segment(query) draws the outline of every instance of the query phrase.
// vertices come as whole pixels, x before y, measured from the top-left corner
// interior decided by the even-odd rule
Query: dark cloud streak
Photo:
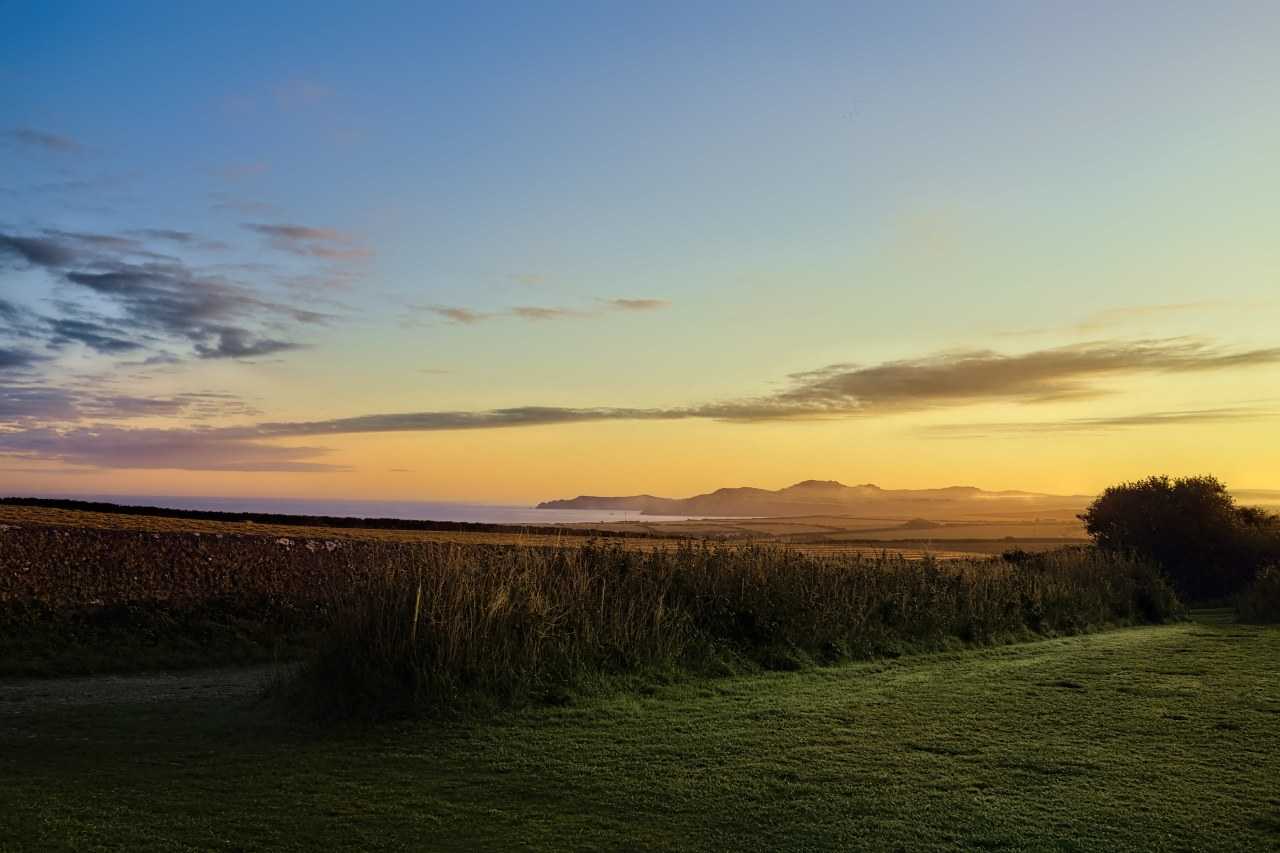
[[[328,322],[332,315],[266,300],[247,286],[220,276],[200,274],[177,259],[150,251],[135,238],[47,229],[39,237],[0,234],[0,257],[22,266],[43,269],[57,280],[91,292],[115,306],[121,316],[101,317],[82,307],[65,308],[63,317],[26,319],[23,330],[29,336],[43,326],[52,348],[76,341],[109,356],[150,347],[158,338],[186,343],[199,358],[251,358],[300,348],[301,344],[261,334],[255,327],[286,321],[312,325]],[[155,229],[135,233],[182,244],[197,240],[188,232]],[[10,304],[0,316],[12,325],[18,323]]]
[[[76,153],[83,150],[83,146],[72,138],[66,136],[25,127],[12,129],[8,135],[22,145],[57,153]]]
[[[354,236],[331,229],[292,224],[243,223],[243,228],[268,238],[273,248],[294,254],[331,260],[357,260],[372,256],[372,251],[360,245]]]

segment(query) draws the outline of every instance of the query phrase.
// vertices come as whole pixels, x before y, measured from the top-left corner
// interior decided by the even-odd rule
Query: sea
[[[537,509],[532,506],[443,502],[246,497],[201,497],[197,496],[64,494],[46,496],[81,500],[106,502],[123,505],[224,512],[248,512],[368,518],[382,518],[538,526],[559,524],[612,522],[642,520],[648,522],[689,520],[690,516],[642,515],[638,511],[565,509]]]

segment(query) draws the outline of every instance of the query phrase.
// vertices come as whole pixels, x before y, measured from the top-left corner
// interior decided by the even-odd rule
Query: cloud
[[[1098,381],[1117,375],[1197,372],[1280,362],[1280,347],[1238,351],[1225,350],[1195,339],[1171,339],[1119,342],[1097,342],[1040,350],[1012,356],[984,350],[947,353],[924,358],[893,361],[867,367],[839,364],[792,376],[793,386],[769,400],[773,405],[809,407],[816,411],[854,412],[870,409],[904,409],[987,401],[1032,403],[1089,398],[1109,393]]]
[[[333,316],[264,299],[249,287],[217,275],[200,274],[177,259],[149,251],[134,238],[46,229],[40,237],[0,234],[0,256],[24,266],[44,269],[59,281],[95,295],[115,307],[115,317],[95,315],[87,303],[62,302],[64,316],[25,323],[28,336],[42,322],[51,347],[77,341],[105,354],[117,354],[167,341],[185,344],[200,358],[248,358],[296,349],[301,345],[262,333],[261,328],[286,322],[309,325],[328,322]],[[162,232],[173,243],[191,239],[187,232]]]
[[[195,348],[197,355],[204,359],[230,358],[237,359],[258,357],[301,348],[300,344],[286,341],[270,339],[254,339],[245,330],[231,327],[225,327],[210,331],[214,336],[214,342],[210,344],[197,344]]]
[[[413,306],[413,310],[434,314],[453,323],[468,325],[479,323],[498,315],[476,311],[464,308],[439,305],[431,305],[429,306]]]
[[[45,359],[41,356],[27,350],[12,348],[0,347],[0,370],[6,370],[23,369],[31,367]]]
[[[524,306],[515,306],[510,309],[509,313],[513,316],[523,319],[538,321],[581,317],[585,316],[584,312],[568,308],[554,307]]]
[[[213,200],[212,208],[217,211],[232,211],[245,215],[269,215],[278,211],[275,205],[258,200],[234,197],[222,192],[212,192],[209,197]]]
[[[274,248],[299,255],[335,260],[349,260],[371,257],[372,250],[359,245],[353,236],[331,229],[289,224],[243,223],[244,228],[268,238]]]
[[[141,417],[172,417],[198,421],[214,418],[259,415],[259,411],[234,395],[206,392],[185,393],[168,396],[144,396],[116,393],[109,384],[95,383],[90,388],[58,387],[33,383],[0,383],[0,425],[28,424],[43,429],[54,423],[70,423],[88,418],[103,420],[126,420]]]
[[[25,265],[48,268],[59,268],[71,265],[77,257],[75,252],[57,240],[48,238],[28,237],[0,234],[0,255],[7,255],[22,261]]]
[[[1051,421],[964,423],[933,425],[921,428],[921,432],[932,435],[961,438],[989,437],[993,435],[1074,432],[1100,432],[1126,428],[1175,425],[1207,424],[1267,420],[1280,416],[1277,410],[1244,406],[1142,413],[1105,417],[1073,418]]]
[[[209,440],[202,430],[144,429],[100,426],[62,430],[42,428],[0,433],[0,453],[32,460],[52,461],[70,465],[117,469],[159,469],[248,472],[300,472],[315,473],[341,471],[346,467],[310,461],[328,451],[321,447],[285,447],[245,440]]]
[[[1201,300],[1192,302],[1137,305],[1114,307],[1093,312],[1080,321],[1061,326],[1032,328],[994,333],[998,337],[1013,338],[1064,332],[1082,335],[1092,335],[1103,331],[1144,321],[1187,315],[1201,316],[1214,311],[1271,309],[1276,306],[1274,302],[1244,302],[1225,300]]]
[[[6,324],[13,325],[20,323],[25,315],[25,311],[14,303],[0,297],[0,320],[6,321]]]
[[[191,232],[170,229],[154,228],[133,230],[127,233],[140,238],[168,242],[179,245],[179,247],[219,252],[228,250],[232,247],[227,243],[222,241],[205,239]]]
[[[1118,307],[1095,312],[1073,327],[1076,331],[1087,333],[1095,332],[1143,319],[1189,313],[1199,313],[1228,307],[1229,303],[1217,299],[1185,303],[1155,304],[1150,305]]]
[[[182,244],[190,245],[198,242],[199,238],[191,232],[168,229],[146,228],[148,229],[137,229],[128,233],[138,237],[148,239],[162,240]]]
[[[250,435],[275,437],[368,432],[481,429],[619,420],[713,419],[727,421],[761,421],[806,418],[870,416],[948,405],[1000,402],[1028,404],[1102,394],[1104,390],[1087,383],[1094,379],[1118,375],[1207,371],[1280,363],[1280,348],[1239,351],[1223,350],[1202,342],[1177,339],[1164,341],[1108,342],[1007,356],[988,352],[943,354],[920,359],[887,362],[869,367],[837,365],[792,375],[792,386],[770,395],[667,408],[523,406],[479,411],[439,411],[381,414],[312,422],[283,422],[259,424]]]
[[[670,306],[670,302],[664,299],[650,298],[615,298],[601,301],[611,309],[626,311],[648,311],[666,308]]]
[[[65,136],[29,128],[16,128],[7,135],[22,145],[58,153],[75,153],[83,150],[83,146],[75,140]]]
[[[68,343],[77,342],[105,354],[115,354],[128,352],[143,348],[142,344],[136,341],[116,336],[111,329],[101,324],[83,320],[64,318],[58,318],[47,321],[53,334],[48,343],[55,347]]]
[[[567,319],[581,319],[596,316],[603,310],[632,311],[650,311],[668,306],[670,302],[660,299],[617,299],[596,299],[597,308],[593,310],[559,306],[543,306],[519,305],[496,311],[485,311],[463,307],[438,305],[410,306],[410,311],[431,313],[457,324],[472,325],[499,318],[514,318],[532,321],[547,321]]]
[[[0,424],[20,424],[27,421],[57,421],[72,420],[80,416],[74,402],[74,395],[64,389],[22,385],[0,385]],[[10,433],[0,431],[0,448],[6,434],[20,435],[21,431]]]
[[[302,324],[319,324],[329,319],[328,315],[271,302],[238,285],[226,281],[198,277],[183,265],[138,265],[120,264],[110,271],[93,273],[73,272],[65,274],[65,280],[111,301],[124,313],[126,326],[188,341],[204,357],[254,350],[253,332],[237,321],[247,322],[265,315],[286,318]],[[277,351],[285,348],[282,341],[272,341],[270,350]]]
[[[441,411],[377,414],[319,421],[285,422],[267,422],[252,427],[238,428],[224,434],[236,438],[271,438],[364,433],[448,431],[570,424],[611,420],[667,420],[701,417],[697,409],[645,409],[606,407],[594,408],[575,408],[540,406],[523,406],[480,411]]]
[[[349,242],[350,238],[346,235],[331,229],[289,224],[265,224],[245,223],[244,228],[273,238],[297,241],[313,240],[341,242]]]
[[[790,386],[768,395],[662,408],[523,406],[478,410],[383,413],[314,421],[271,421],[245,426],[200,429],[142,430],[114,427],[110,442],[89,441],[90,427],[57,432],[83,441],[58,443],[44,427],[0,432],[0,451],[70,462],[112,467],[290,466],[281,468],[249,467],[210,468],[220,470],[334,470],[313,460],[323,448],[280,448],[268,441],[359,433],[451,431],[561,425],[609,421],[669,421],[693,419],[744,422],[880,416],[935,407],[1000,402],[1025,405],[1095,396],[1107,391],[1098,383],[1111,377],[1227,370],[1280,363],[1280,349],[1228,350],[1203,341],[1168,339],[1151,341],[1109,341],[1008,355],[985,351],[954,352],[865,366],[839,364],[792,375]],[[1245,407],[1237,407],[1020,424],[943,426],[939,432],[981,429],[1011,431],[1083,430],[1214,422],[1269,417],[1272,413]],[[178,449],[193,455],[180,465]],[[147,442],[156,442],[156,454],[147,455]]]
[[[115,235],[81,232],[72,232],[56,229],[43,229],[43,233],[48,237],[79,244],[83,247],[108,251],[127,253],[137,253],[146,251],[139,241],[129,238]]]

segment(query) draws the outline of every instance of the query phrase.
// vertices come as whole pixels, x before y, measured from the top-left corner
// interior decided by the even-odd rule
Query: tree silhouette
[[[1152,559],[1162,567],[1184,600],[1197,602],[1221,599],[1238,591],[1251,582],[1262,564],[1280,557],[1280,527],[1275,516],[1253,507],[1238,507],[1224,485],[1212,475],[1172,479],[1166,476],[1152,476],[1144,480],[1108,487],[1080,517],[1097,545],[1106,550],[1131,552]]]

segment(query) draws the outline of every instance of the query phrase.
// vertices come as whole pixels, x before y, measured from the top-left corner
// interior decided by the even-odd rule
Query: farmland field
[[[102,512],[34,506],[0,505],[0,526],[61,528],[154,533],[189,533],[404,543],[419,542],[467,544],[537,545],[555,546],[581,544],[591,538],[582,534],[588,530],[600,538],[638,549],[669,548],[691,538],[751,542],[779,542],[803,551],[877,554],[887,550],[913,559],[927,555],[940,559],[955,559],[974,554],[990,554],[1014,547],[1036,550],[1083,542],[1082,536],[1053,536],[1055,530],[1001,525],[988,530],[980,524],[947,529],[946,535],[920,536],[921,531],[878,529],[862,533],[856,525],[885,523],[853,519],[737,519],[730,521],[684,522],[628,522],[611,524],[567,525],[564,534],[526,532],[514,526],[507,532],[454,530],[436,531],[249,523]]]
[[[368,585],[386,582],[387,603],[428,579],[457,609],[432,617],[436,626],[480,606],[491,623],[465,628],[482,634],[504,619],[516,635],[542,624],[545,637],[595,637],[592,655],[630,666],[651,652],[666,663],[699,647],[719,658],[724,642],[751,655],[862,657],[887,643],[961,641],[1160,619],[1169,612],[1149,572],[1073,551],[1033,572],[980,555],[817,543],[811,545],[735,540],[729,545],[661,538],[454,530],[402,530],[251,523],[93,512],[45,507],[0,506],[0,674],[69,674],[294,658],[336,614],[335,607],[374,593]],[[586,621],[565,635],[564,618],[571,613]],[[640,600],[653,609],[648,623],[634,610]],[[608,609],[627,595],[640,596],[615,612]],[[564,664],[572,670],[582,664],[574,652]],[[641,634],[655,643],[639,652]],[[542,660],[547,650],[520,652]],[[1112,584],[1113,575],[1137,586]],[[506,643],[494,633],[483,642]]]
[[[8,682],[0,687],[0,848],[7,850],[306,850],[310,849],[749,850],[877,849],[1262,850],[1280,846],[1280,629],[1232,625],[1222,614],[1202,614],[1187,622],[995,648],[804,671],[656,685],[649,691],[497,715],[490,719],[322,731],[284,722],[258,699],[262,675],[228,678],[219,673],[178,676],[163,690],[122,679],[107,690],[94,678],[51,698],[50,682]]]
[[[592,528],[621,533],[645,533],[656,536],[683,536],[769,539],[794,543],[858,543],[885,542],[920,546],[930,542],[942,543],[950,547],[954,541],[1005,540],[1045,541],[1058,545],[1088,541],[1082,523],[1076,518],[1021,518],[1003,515],[995,517],[977,517],[913,524],[898,518],[865,518],[850,516],[797,516],[778,518],[735,518],[680,521],[655,521],[633,520],[592,524]]]

